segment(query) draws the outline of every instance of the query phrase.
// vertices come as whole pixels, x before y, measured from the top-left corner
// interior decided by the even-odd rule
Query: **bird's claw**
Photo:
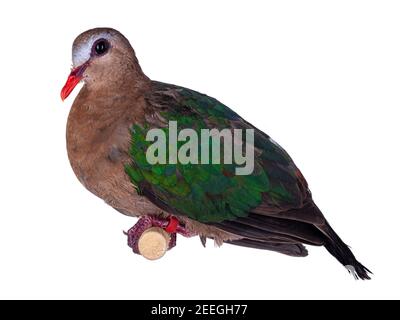
[[[154,216],[144,216],[139,218],[138,222],[131,228],[127,232],[123,232],[127,235],[127,242],[129,247],[132,248],[133,252],[137,254],[140,254],[138,245],[141,235],[148,229],[152,227],[158,227],[168,231],[171,223],[175,218],[165,218]],[[177,233],[178,233],[186,237],[190,237],[196,235],[185,228],[186,227],[178,222],[171,233],[171,231],[167,232],[170,234],[170,239],[168,249],[169,250],[176,246]]]

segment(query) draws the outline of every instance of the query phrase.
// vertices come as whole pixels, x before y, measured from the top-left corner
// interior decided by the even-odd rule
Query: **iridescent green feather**
[[[271,141],[267,136],[256,130],[255,139],[255,146],[260,154],[255,158],[254,171],[251,175],[235,175],[236,164],[164,164],[150,165],[146,159],[146,150],[153,143],[145,140],[147,131],[152,128],[155,124],[143,123],[133,125],[131,129],[132,141],[130,152],[132,163],[126,166],[126,172],[140,193],[144,187],[147,194],[151,195],[153,201],[169,208],[171,212],[187,216],[201,222],[218,222],[247,216],[251,210],[260,205],[265,199],[278,206],[282,206],[286,204],[295,205],[299,197],[294,165],[285,151]],[[157,113],[165,122],[160,122],[159,127],[168,133],[167,122],[173,120],[178,122],[178,129],[191,128],[200,134],[200,129],[249,128],[250,125],[240,118],[237,114],[215,99],[191,90],[164,84],[156,83],[157,89],[154,99],[158,99],[154,105],[164,105],[159,111],[156,106],[152,111]],[[171,91],[175,92],[173,96],[166,94]],[[178,148],[184,143],[180,141]]]

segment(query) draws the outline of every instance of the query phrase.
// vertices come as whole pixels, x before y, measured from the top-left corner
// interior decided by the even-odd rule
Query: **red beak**
[[[64,86],[61,91],[61,99],[64,101],[70,94],[76,86],[82,79],[83,78],[83,74],[88,65],[88,63],[84,63],[84,64],[80,66],[73,69],[68,77],[68,78]]]

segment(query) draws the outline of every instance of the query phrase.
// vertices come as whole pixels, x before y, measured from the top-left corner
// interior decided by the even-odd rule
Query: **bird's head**
[[[82,79],[86,84],[99,85],[106,81],[113,81],[120,80],[127,74],[132,74],[142,75],[140,67],[135,56],[134,51],[129,42],[120,32],[110,28],[95,28],[87,31],[81,34],[75,39],[72,49],[72,61],[73,63],[72,70],[61,92],[61,97],[64,101]]]

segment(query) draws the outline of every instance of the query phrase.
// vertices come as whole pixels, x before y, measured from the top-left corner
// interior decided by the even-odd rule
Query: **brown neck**
[[[105,68],[101,65],[91,64],[85,75],[85,83],[88,90],[97,94],[102,93],[111,97],[117,95],[134,95],[143,91],[150,84],[150,80],[143,72],[137,61],[126,61],[121,60],[116,62],[113,68]]]

